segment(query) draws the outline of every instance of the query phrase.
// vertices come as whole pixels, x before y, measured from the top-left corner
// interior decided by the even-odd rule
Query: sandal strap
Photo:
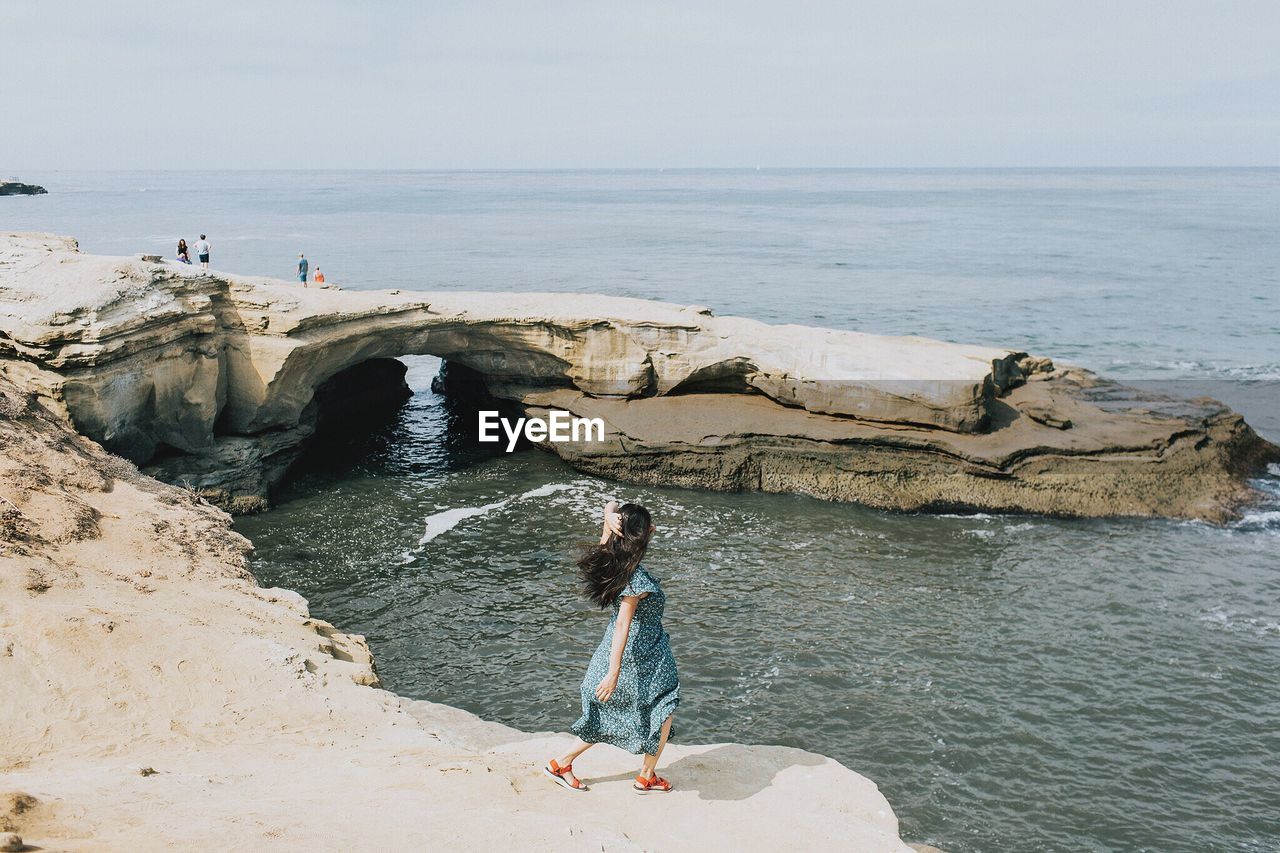
[[[560,767],[554,759],[550,759],[548,767],[553,771],[551,772],[561,775],[572,772],[572,763]]]

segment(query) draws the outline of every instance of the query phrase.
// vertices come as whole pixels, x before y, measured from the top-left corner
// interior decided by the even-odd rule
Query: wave
[[[1247,513],[1233,525],[1233,529],[1252,530],[1261,530],[1274,531],[1280,533],[1280,510],[1269,510],[1265,511]]]
[[[1253,480],[1251,484],[1267,497],[1261,503],[1245,513],[1239,520],[1228,526],[1232,529],[1248,532],[1266,532],[1280,535],[1280,464],[1268,463],[1267,476]]]
[[[438,537],[451,530],[466,519],[487,514],[506,505],[509,501],[505,500],[477,507],[455,508],[435,513],[426,518],[424,532],[417,545],[423,546]]]
[[[478,507],[458,507],[437,512],[424,518],[424,531],[418,542],[418,550],[436,538],[450,531],[463,521],[499,510],[516,501],[546,496],[573,488],[573,484],[545,484],[520,494]]]
[[[1238,364],[1192,360],[1136,360],[1113,358],[1101,372],[1105,373],[1119,369],[1124,373],[1126,378],[1166,379],[1204,379],[1266,381],[1280,381],[1280,363]],[[1150,372],[1151,376],[1133,376],[1140,372]]]
[[[1200,612],[1197,620],[1231,631],[1242,631],[1268,637],[1280,635],[1280,623],[1264,618],[1249,616],[1236,612],[1231,611],[1221,605],[1217,605]]]

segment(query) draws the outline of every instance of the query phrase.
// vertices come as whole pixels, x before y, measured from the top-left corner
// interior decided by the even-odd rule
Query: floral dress
[[[663,724],[679,705],[679,681],[676,665],[662,621],[666,597],[657,581],[638,565],[628,585],[613,603],[613,616],[591,661],[581,687],[582,715],[572,726],[573,733],[587,743],[608,743],[635,754],[657,752]],[[623,653],[617,685],[609,700],[602,703],[594,696],[597,685],[608,673],[615,626],[622,597],[641,594],[650,593],[638,602]]]

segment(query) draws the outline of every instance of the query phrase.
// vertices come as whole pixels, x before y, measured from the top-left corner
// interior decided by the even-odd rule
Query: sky
[[[1280,2],[1148,0],[884,0],[840,0],[627,2],[560,0],[509,2],[326,0],[182,3],[129,0],[0,0],[0,177],[53,169],[392,168],[445,169],[751,167],[887,167],[1280,165]]]

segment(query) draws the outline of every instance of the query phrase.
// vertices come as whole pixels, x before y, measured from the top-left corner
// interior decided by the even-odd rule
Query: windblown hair
[[[594,544],[586,548],[577,563],[585,596],[602,609],[610,606],[627,585],[644,555],[650,538],[651,516],[647,509],[637,504],[627,503],[618,508],[623,532],[622,537],[612,536],[605,545]]]

